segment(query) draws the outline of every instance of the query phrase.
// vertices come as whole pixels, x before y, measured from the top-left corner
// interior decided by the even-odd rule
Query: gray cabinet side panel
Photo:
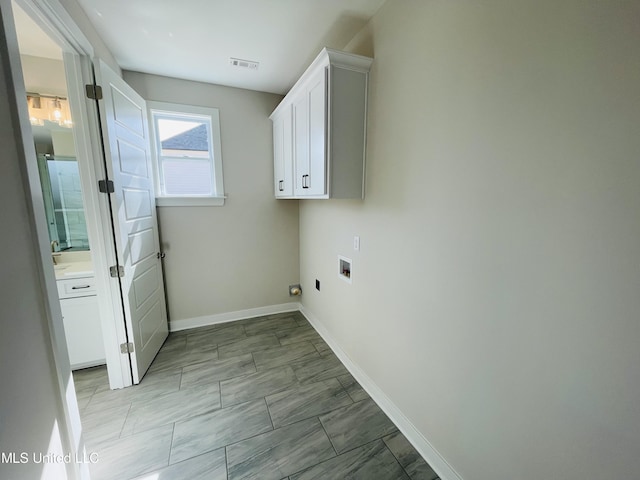
[[[366,117],[367,74],[332,66],[329,90],[330,99],[329,116],[329,130],[330,194],[331,198],[362,198],[364,193],[363,187]]]

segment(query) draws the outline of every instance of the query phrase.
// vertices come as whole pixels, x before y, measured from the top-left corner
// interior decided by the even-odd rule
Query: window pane
[[[182,197],[218,198],[224,191],[222,179],[222,171],[220,145],[219,113],[216,109],[149,102],[150,114],[152,120],[155,149],[157,192],[157,198],[178,199]]]
[[[206,121],[199,121],[170,118],[157,118],[157,127],[160,143],[161,150],[160,155],[165,156],[209,158],[209,130]]]
[[[181,159],[179,160],[163,160],[162,163],[164,183],[164,194],[169,195],[213,195],[212,175],[211,164],[208,162],[195,160]]]

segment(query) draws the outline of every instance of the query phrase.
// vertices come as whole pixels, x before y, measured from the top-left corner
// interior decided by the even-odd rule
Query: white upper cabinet
[[[368,74],[372,59],[325,48],[298,81],[271,115],[274,129],[274,149],[275,195],[279,198],[364,198],[364,163],[365,155],[367,90]]]

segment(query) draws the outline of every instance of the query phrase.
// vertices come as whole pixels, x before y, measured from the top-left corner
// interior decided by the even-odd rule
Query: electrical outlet
[[[317,278],[315,281],[315,286],[316,290],[320,291],[320,282]]]

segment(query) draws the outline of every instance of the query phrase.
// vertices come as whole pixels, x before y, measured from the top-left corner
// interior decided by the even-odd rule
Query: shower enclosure
[[[89,245],[78,165],[76,158],[45,154],[38,156],[38,166],[42,187],[50,238],[55,250],[89,250]]]

